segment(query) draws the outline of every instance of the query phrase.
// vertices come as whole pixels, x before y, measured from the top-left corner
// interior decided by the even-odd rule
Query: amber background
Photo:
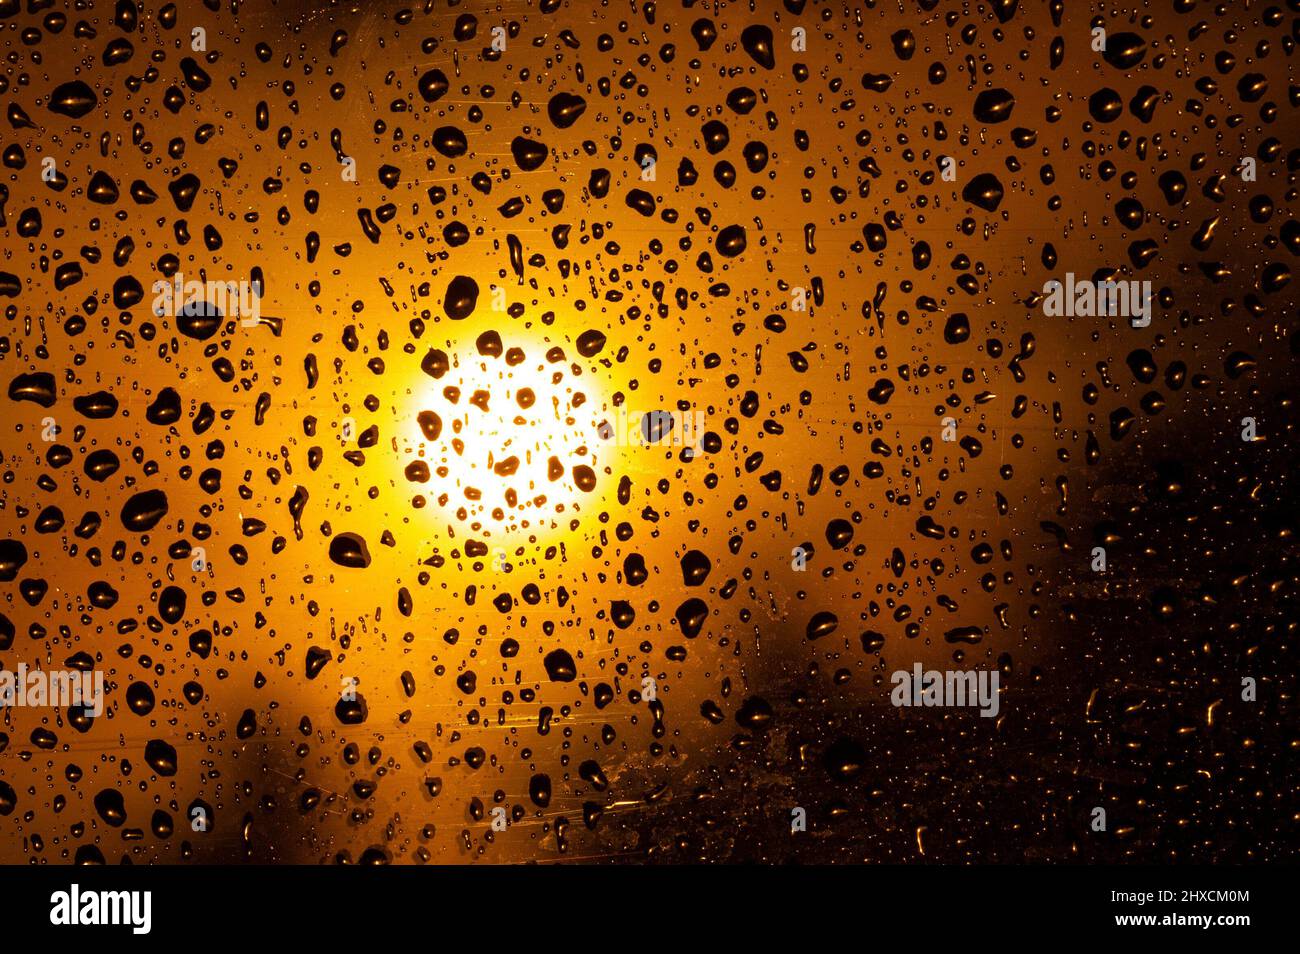
[[[1295,295],[1259,291],[1259,270],[1291,256],[1276,240],[1294,197],[1285,152],[1216,204],[1199,187],[1273,135],[1292,148],[1290,11],[1270,27],[1259,9],[1179,12],[1168,2],[1107,10],[1106,26],[1146,37],[1146,61],[1119,71],[1088,50],[1090,4],[1023,5],[1003,24],[986,5],[867,5],[667,4],[560,5],[271,4],[214,10],[186,0],[171,31],[145,5],[130,64],[102,67],[113,6],[66,12],[96,25],[93,41],[64,32],[24,45],[29,12],[0,21],[6,91],[41,127],[5,130],[27,165],[3,170],[9,193],[3,267],[25,283],[5,310],[3,376],[53,369],[62,391],[53,411],[9,401],[1,434],[4,531],[24,541],[51,593],[34,609],[5,583],[2,610],[19,632],[3,663],[51,666],[84,649],[109,672],[111,713],[80,735],[57,713],[7,712],[0,772],[18,798],[0,825],[0,860],[66,862],[86,843],[108,860],[317,863],[379,850],[391,861],[651,860],[879,861],[1266,860],[1286,855],[1294,781],[1294,568],[1287,499]],[[467,354],[489,328],[525,350],[558,344],[596,402],[700,409],[723,449],[686,463],[663,451],[602,450],[600,484],[550,529],[478,535],[435,506],[413,510],[403,471],[427,345]],[[237,367],[234,383],[220,383],[204,345],[113,307],[111,249],[122,235],[137,243],[129,270],[148,290],[163,251],[178,253],[186,276],[267,276],[263,313],[284,319],[282,334],[230,324],[208,343]],[[1052,276],[1110,266],[1171,292],[1148,330],[1092,319],[1048,319],[1025,301]],[[1004,668],[1002,719],[888,706],[888,674],[912,666]],[[75,452],[113,447],[124,467],[103,485],[62,470],[44,492],[40,418],[86,426]],[[1210,378],[1149,417],[1124,358],[1137,347]],[[207,28],[211,85],[174,115],[160,105],[195,24]],[[1129,101],[1144,82],[1165,94],[1152,123],[1091,124],[1086,96],[1104,84]],[[70,528],[85,509],[102,511],[101,550],[125,539],[128,559],[95,569],[69,552]],[[117,636],[118,620],[148,615],[173,575],[190,595],[181,625]],[[1154,466],[1172,457],[1198,475],[1178,516],[1150,507]],[[151,534],[126,534],[116,517],[131,492],[165,487],[170,514]],[[75,73],[97,89],[101,103],[81,121],[50,114],[41,98]],[[617,699],[600,713],[578,683],[548,683],[541,659],[558,645],[574,653],[582,685],[615,684]],[[214,497],[176,476],[215,437],[224,441],[223,488]],[[357,572],[330,563],[322,525],[367,536],[374,563]],[[1086,565],[1098,522],[1124,523],[1124,543],[1110,549],[1120,581],[1096,582]],[[105,254],[79,285],[57,292],[41,257],[69,259],[88,243]],[[381,432],[363,467],[350,464],[329,432],[344,415]],[[446,321],[440,295],[454,274],[470,274],[485,291],[469,320]],[[166,555],[197,519],[212,525],[208,575]],[[332,713],[341,674],[356,673],[370,713],[363,727],[342,726]],[[1283,118],[1268,125],[1234,91],[1243,72],[1262,73]],[[646,672],[658,679],[667,730],[655,755],[646,707],[627,698]],[[743,28],[760,21],[776,33],[776,68],[764,71],[738,45]],[[989,84],[1015,93],[1011,122],[984,126],[970,108]],[[174,429],[144,423],[144,409],[164,386],[181,391],[186,415]],[[499,791],[526,816],[499,836],[470,807]],[[1007,189],[996,213],[963,202],[962,185],[987,170]],[[558,91],[581,92],[588,110],[570,130],[553,128],[545,104]],[[78,420],[71,398],[103,388],[122,402],[110,421]],[[671,614],[691,594],[712,610],[701,637],[684,641]],[[136,841],[95,814],[95,792],[121,789]],[[193,212],[178,217],[164,185],[191,170],[204,185]],[[508,144],[522,133],[551,147],[541,170],[519,172]],[[703,593],[684,588],[677,561],[694,548],[714,562]],[[862,248],[862,228],[895,211],[905,223],[878,255]],[[178,748],[178,775],[156,778],[141,751],[155,737]],[[510,549],[511,574],[462,555],[467,536]],[[470,152],[450,161],[429,147],[434,126],[463,127]],[[629,187],[647,187],[678,222],[643,218],[622,201]],[[123,187],[116,207],[90,206],[82,190],[101,168]],[[508,269],[507,233],[547,260],[518,283]],[[760,695],[776,712],[765,731],[736,724],[740,702]],[[1209,608],[1196,589],[1240,564],[1247,578]],[[1151,614],[1152,593],[1169,589],[1188,607],[1173,630]],[[36,538],[30,517],[53,501],[68,514],[69,530]],[[938,440],[943,415],[984,444],[978,459]],[[712,247],[717,227],[744,224],[749,248],[728,260]],[[376,246],[359,229],[357,209],[397,205]],[[149,681],[159,706],[141,719],[121,699],[131,680]],[[1189,177],[1187,202],[1171,209],[1155,185],[1167,167]],[[122,593],[113,611],[85,610],[85,586],[104,578]],[[415,92],[417,77],[438,65],[453,89],[431,106]],[[703,151],[700,128],[711,117],[727,123],[732,143],[716,158]],[[214,830],[191,836],[182,818],[195,797],[216,807]],[[825,282],[825,301],[792,314],[785,286]],[[488,285],[503,282],[524,313],[509,319],[485,309]],[[649,285],[689,290],[689,307],[658,317]],[[849,467],[848,483],[806,493],[812,464]],[[638,183],[631,151],[640,142],[659,151],[658,181]],[[1131,193],[1148,213],[1136,233],[1114,222],[1114,203]],[[1134,272],[1124,250],[1136,236],[1160,242],[1157,261]],[[55,155],[72,184],[54,195],[39,181],[41,156]],[[203,400],[230,416],[196,439],[187,421]],[[748,117],[725,108],[725,93],[744,83],[763,95]],[[1121,404],[1139,414],[1133,434],[1112,442],[1106,419]],[[836,516],[854,521],[854,544],[835,553],[823,531]],[[627,553],[643,554],[652,579],[631,589],[619,577]],[[495,23],[518,25],[499,61],[480,55]],[[45,220],[39,239],[19,239],[12,220],[32,204]],[[959,159],[957,183],[919,181],[942,153]],[[739,151],[751,139],[769,145],[768,169],[749,174]],[[547,810],[528,802],[528,778],[544,771],[555,788]],[[60,327],[90,295],[99,307],[78,339]],[[297,542],[286,504],[298,483],[311,492]],[[212,658],[188,653],[189,631],[219,626]],[[1189,235],[1211,215],[1223,217],[1211,250],[1192,249]],[[329,135],[337,127],[359,176],[342,182]],[[302,676],[309,644],[336,654],[317,681]],[[449,250],[439,232],[453,216],[471,226],[470,243]],[[580,359],[574,341],[593,327],[609,339],[596,359]],[[808,619],[827,609],[840,619],[833,635],[809,642]],[[1235,73],[1218,77],[1211,60],[1234,29]],[[944,343],[946,314],[969,314],[970,340]],[[1274,198],[1273,221],[1253,224],[1245,208],[1255,193]],[[1132,191],[1096,174],[1103,158],[1138,176]],[[881,281],[888,285],[883,328],[861,312]],[[1252,353],[1259,367],[1236,380],[1223,367],[1232,351]],[[1233,703],[1241,674],[1261,679],[1259,705]],[[817,550],[806,574],[790,570],[790,549],[809,539]],[[1013,557],[977,565],[971,548],[1006,541]],[[700,53],[688,27],[707,15],[719,39]],[[609,603],[625,598],[638,612],[630,629],[612,626]],[[576,771],[594,757],[611,781],[599,794]],[[1237,420],[1259,417],[1264,446],[1240,444]],[[478,16],[478,37],[457,43],[451,30],[462,12]],[[1080,397],[1101,364],[1110,383],[1094,407]],[[156,808],[176,816],[172,838],[147,833]],[[125,194],[139,177],[162,196],[144,208]],[[924,238],[934,249],[929,269],[913,270],[910,245]],[[916,532],[923,512],[954,533],[938,542]],[[908,27],[918,52],[900,61],[889,36]],[[585,191],[594,166],[614,177],[605,199]],[[1010,365],[1027,333],[1036,349],[1016,382]],[[978,644],[949,644],[946,629],[982,626]],[[898,388],[884,407],[865,397],[879,376]],[[1110,834],[1087,831],[1092,805],[1109,808]],[[502,691],[535,686],[536,701],[501,706]],[[581,825],[583,801],[607,806],[594,832]],[[810,832],[789,834],[790,806],[808,808]],[[308,391],[302,367],[309,352],[320,360],[321,383]],[[731,189],[712,180],[719,157],[739,170]],[[913,640],[890,615],[902,603],[921,630]],[[863,72],[891,74],[887,93],[863,90]],[[1214,285],[1197,265],[1225,261],[1233,274]],[[675,181],[683,155],[700,170],[694,187]],[[1065,64],[1049,70],[1048,42],[1065,37]],[[549,187],[567,194],[558,217],[539,202]],[[160,79],[129,93],[153,53]],[[858,199],[864,156],[883,170]],[[258,732],[238,741],[234,725],[250,707]],[[222,231],[220,252],[203,250],[203,223]],[[1101,464],[1084,463],[1086,432],[1101,441]],[[28,741],[39,725],[58,734],[52,751]],[[392,191],[375,178],[385,162],[403,170]],[[535,731],[542,704],[558,712],[550,735]],[[762,399],[754,419],[736,411],[747,389]],[[241,537],[243,515],[267,521],[264,535]],[[1035,129],[1037,145],[1015,148],[1011,127]],[[305,787],[326,793],[319,809],[298,810]],[[574,227],[565,252],[549,236],[557,221]],[[177,248],[171,223],[188,219],[194,239]],[[529,580],[545,594],[538,608],[518,603]],[[467,666],[479,676],[471,697],[453,683]],[[1065,553],[1041,522],[1060,523],[1072,542]],[[788,51],[794,25],[808,29],[807,52]],[[727,714],[718,727],[699,716],[707,699]],[[513,220],[495,210],[514,195],[527,205]],[[306,231],[322,236],[318,260],[306,263]],[[494,180],[488,197],[467,182],[480,169]],[[962,270],[980,282],[973,298],[954,286]],[[885,634],[878,654],[863,650],[863,630]],[[427,331],[414,342],[408,322],[427,308]],[[270,130],[253,126],[258,101],[270,104]],[[206,691],[196,707],[180,695],[189,679]],[[482,769],[448,762],[483,747]],[[414,614],[398,614],[397,588],[410,588]],[[899,578],[887,566],[896,546],[910,562]],[[835,771],[845,751],[860,755],[857,773]],[[782,335],[762,327],[773,311],[790,322]],[[523,647],[512,661],[496,650],[508,635]],[[266,391],[272,406],[256,426],[253,402]],[[1054,243],[1060,266],[1043,268],[1042,243]],[[1206,98],[1192,84],[1207,74],[1221,86]],[[354,354],[339,343],[349,323],[361,342]],[[326,448],[319,471],[306,468],[311,445]],[[415,760],[414,741],[432,745],[432,765]],[[633,480],[629,504],[614,496],[620,476]],[[436,183],[452,194],[435,208],[425,194]],[[206,146],[192,138],[204,121],[218,128]],[[302,209],[307,188],[322,196],[317,215]],[[339,757],[349,741],[364,755],[355,767]],[[816,224],[816,253],[804,250],[804,224]],[[402,671],[416,675],[416,698],[402,695]],[[351,790],[356,779],[378,781],[369,799]],[[491,605],[505,591],[517,600],[509,615]],[[1122,130],[1151,142],[1141,160]],[[152,152],[130,144],[138,120]],[[1203,713],[1225,699],[1213,729]]]

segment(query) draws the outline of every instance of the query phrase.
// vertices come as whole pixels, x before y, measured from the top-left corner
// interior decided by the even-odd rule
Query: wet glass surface
[[[1295,4],[1150,3],[1104,11],[1071,3],[570,3],[1,3],[0,384],[0,670],[23,674],[0,724],[0,862],[275,862],[1251,862],[1292,857],[1295,775],[1297,297]],[[101,678],[100,704],[58,704],[59,673]]]

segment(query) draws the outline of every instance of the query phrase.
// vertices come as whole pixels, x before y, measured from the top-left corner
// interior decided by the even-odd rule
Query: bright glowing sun
[[[488,331],[471,349],[431,350],[422,362],[423,383],[417,388],[408,431],[410,456],[404,478],[476,532],[505,531],[552,524],[557,516],[581,509],[582,498],[595,490],[600,470],[596,415],[600,406],[581,382],[582,367],[566,362],[562,348],[504,346],[496,334]]]

